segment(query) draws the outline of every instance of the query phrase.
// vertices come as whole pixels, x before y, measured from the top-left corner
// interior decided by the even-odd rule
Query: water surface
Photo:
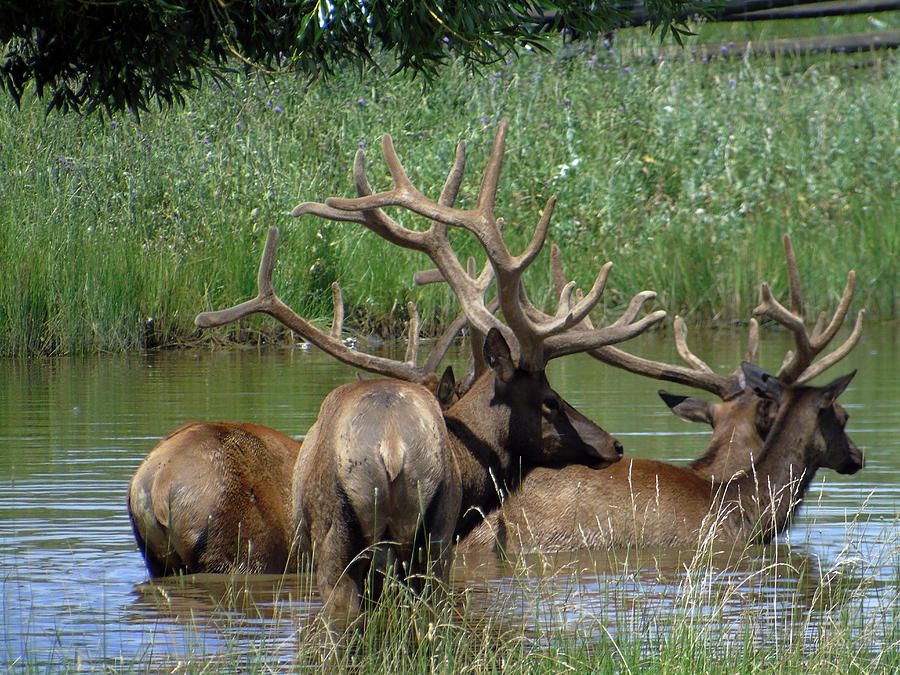
[[[214,576],[150,583],[132,535],[125,504],[128,479],[158,439],[189,420],[243,420],[266,424],[300,439],[314,420],[321,400],[330,389],[355,377],[352,370],[319,353],[296,348],[265,351],[242,349],[0,361],[0,658],[12,666],[127,666],[134,663],[169,670],[185,658],[209,658],[247,642],[271,651],[273,660],[288,662],[297,640],[319,603],[302,578],[253,577],[237,583]],[[897,617],[898,517],[900,495],[900,332],[894,327],[868,327],[860,345],[830,376],[858,368],[859,374],[841,400],[851,413],[849,433],[866,454],[867,468],[852,477],[820,471],[793,527],[772,546],[756,548],[740,566],[714,560],[693,565],[686,554],[588,552],[539,556],[507,563],[488,556],[455,569],[456,586],[468,593],[470,608],[535,628],[551,626],[603,637],[639,630],[649,635],[669,631],[678,618],[706,616],[724,637],[739,639],[751,616],[756,638],[808,639],[824,629],[830,617],[816,609],[825,599],[834,605],[849,602],[873,619]],[[565,398],[622,440],[627,453],[683,464],[697,456],[709,437],[708,429],[677,420],[656,396],[656,389],[687,390],[621,372],[581,355],[553,362],[549,377]],[[745,349],[741,332],[695,330],[691,346],[720,373],[732,370]],[[637,351],[652,358],[677,362],[670,335],[660,333],[643,337]],[[764,334],[760,363],[774,371],[788,345],[784,334]],[[454,354],[458,369],[466,354]]]

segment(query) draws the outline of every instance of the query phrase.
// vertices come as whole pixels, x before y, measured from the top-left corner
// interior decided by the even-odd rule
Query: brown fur
[[[530,373],[516,368],[500,332],[493,330],[485,341],[485,356],[491,368],[443,414],[435,395],[423,387],[394,380],[364,380],[341,386],[325,399],[295,467],[293,486],[294,516],[301,551],[314,555],[318,587],[331,619],[341,622],[353,619],[360,611],[363,590],[374,560],[380,568],[390,556],[402,564],[401,576],[416,576],[422,569],[415,551],[423,548],[441,578],[447,578],[450,547],[461,524],[475,511],[496,505],[498,486],[506,485],[519,461],[545,463],[577,460],[602,465],[618,459],[620,445],[595,425],[578,419],[573,423],[565,413],[564,403],[549,386],[543,373]]]
[[[759,457],[766,436],[773,423],[777,407],[773,401],[756,395],[752,390],[745,389],[739,394],[721,402],[711,402],[692,397],[674,395],[660,390],[660,395],[676,416],[687,421],[706,423],[712,427],[713,435],[702,455],[688,465],[687,470],[702,479],[717,483],[725,482],[745,474]]]
[[[290,504],[290,483],[293,466],[301,447],[299,442],[271,429],[254,424],[230,422],[193,422],[185,425],[160,441],[141,464],[130,482],[128,508],[137,541],[152,577],[180,573],[245,571],[257,573],[281,573],[296,563],[290,554],[293,535]]]
[[[755,394],[777,403],[776,418],[752,466],[729,481],[715,482],[703,476],[705,468],[681,468],[648,459],[628,458],[600,472],[576,464],[559,469],[534,468],[516,491],[457,547],[460,552],[497,548],[510,552],[533,550],[570,550],[579,548],[633,545],[695,547],[712,531],[718,539],[736,544],[766,541],[785,528],[819,467],[852,474],[864,465],[862,453],[845,434],[846,411],[834,401],[852,379],[852,373],[822,388],[784,387],[759,368],[751,381],[772,388],[754,387]]]

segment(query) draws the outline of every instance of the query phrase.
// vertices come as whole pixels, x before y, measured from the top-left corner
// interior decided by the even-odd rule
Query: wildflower
[[[444,36],[443,41],[445,44],[449,44],[450,43],[450,39],[449,37],[445,37]]]
[[[365,141],[361,140],[358,145],[359,145],[360,148],[364,148],[366,145]]]
[[[242,121],[241,123],[239,120],[236,124],[236,128],[238,129],[242,129],[243,127]]]
[[[203,139],[203,144],[208,145],[212,142],[207,138],[208,139]]]
[[[365,101],[363,98],[359,98],[357,102],[359,106],[360,105],[365,105],[366,102]]]
[[[116,127],[118,126],[118,122],[115,120],[111,120],[110,122],[110,126],[112,127]]]
[[[488,124],[490,120],[488,117],[484,116],[482,116],[479,121],[483,124],[486,125]]]
[[[278,113],[282,112],[282,107],[280,106],[276,106],[274,109],[276,113]]]

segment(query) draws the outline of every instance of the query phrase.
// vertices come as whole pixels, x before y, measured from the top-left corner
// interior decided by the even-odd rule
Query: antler
[[[708,391],[726,400],[740,393],[744,387],[740,366],[733,374],[726,376],[718,375],[703,361],[690,351],[687,342],[687,330],[683,319],[676,315],[674,319],[675,344],[679,355],[689,367],[681,366],[647,359],[630,354],[616,347],[606,346],[588,351],[591,356],[603,362],[639,375],[677,383]],[[565,274],[563,269],[559,247],[555,243],[551,247],[551,274],[555,288],[559,293],[565,285]],[[759,342],[758,322],[754,319],[750,319],[747,349],[743,360],[751,362],[755,359]],[[590,317],[585,317],[584,322],[590,327]]]
[[[419,316],[413,303],[407,303],[410,316],[409,342],[404,362],[355,351],[344,345],[340,338],[343,320],[343,306],[341,290],[337,283],[332,284],[334,307],[334,316],[330,333],[325,333],[314,326],[281,301],[275,293],[272,282],[272,275],[276,262],[279,233],[277,227],[270,227],[261,260],[258,277],[258,294],[256,298],[224,310],[200,313],[194,321],[199,328],[208,328],[231,323],[254,313],[264,313],[273,317],[311,343],[343,362],[366,371],[429,385],[436,384],[436,371],[439,363],[434,365],[434,370],[417,366],[419,343]]]
[[[630,339],[665,317],[665,312],[658,311],[637,320],[635,314],[610,326],[588,329],[577,328],[601,297],[611,264],[604,265],[589,293],[574,303],[570,302],[574,283],[562,292],[557,310],[553,316],[533,311],[530,302],[524,302],[525,292],[521,282],[522,275],[537,256],[545,241],[556,200],[555,195],[548,200],[530,243],[522,254],[514,257],[506,247],[501,230],[502,221],[495,216],[496,193],[504,156],[508,118],[499,123],[474,210],[456,209],[442,201],[434,202],[413,186],[401,164],[389,135],[383,137],[383,153],[394,183],[392,190],[374,194],[365,174],[365,154],[359,150],[353,166],[358,197],[353,199],[330,198],[323,204],[301,204],[291,213],[296,216],[309,212],[334,220],[361,223],[392,243],[426,253],[456,294],[472,327],[486,334],[490,327],[501,329],[511,344],[518,346],[519,366],[534,370],[542,369],[549,359]],[[488,310],[483,297],[491,281],[484,272],[475,280],[466,272],[453,252],[447,234],[450,226],[463,228],[473,233],[486,252],[498,282],[498,298],[508,328]],[[405,229],[381,210],[388,206],[399,206],[432,220],[429,230],[422,232]],[[465,163],[465,144],[460,142],[448,182],[459,186]],[[641,296],[640,305],[654,294],[648,292]]]
[[[767,282],[761,284],[761,302],[753,311],[754,315],[766,316],[785,327],[793,334],[796,348],[796,352],[788,352],[776,377],[784,383],[800,385],[808,382],[844,358],[857,344],[861,335],[865,310],[859,310],[852,332],[841,346],[814,363],[815,358],[828,346],[843,323],[849,309],[855,287],[855,270],[849,271],[846,285],[840,301],[830,322],[825,326],[825,312],[820,313],[810,337],[803,320],[802,300],[798,268],[789,234],[785,234],[782,239],[788,268],[790,311],[774,298]]]
[[[470,340],[471,354],[465,376],[457,384],[459,391],[466,391],[480,374],[488,370],[482,347],[484,343],[485,334],[470,325]],[[439,269],[430,269],[417,272],[414,276],[414,285],[426,285],[436,283],[443,283],[445,280]],[[440,343],[446,340],[452,341],[455,337],[468,323],[464,310],[453,321],[438,342]],[[487,305],[488,311],[494,315],[499,308],[499,298],[495,296]],[[475,261],[472,257],[467,260],[467,274],[471,277],[475,276]],[[488,260],[482,273],[493,277],[493,268]],[[449,343],[443,346],[443,355],[449,347]],[[429,358],[435,354],[434,350]]]

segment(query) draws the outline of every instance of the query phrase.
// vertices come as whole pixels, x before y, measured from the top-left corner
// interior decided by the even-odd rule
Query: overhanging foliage
[[[163,106],[183,102],[183,92],[197,87],[204,77],[217,78],[227,69],[242,65],[265,72],[292,70],[309,79],[330,76],[340,64],[367,65],[379,50],[392,54],[399,70],[411,70],[431,81],[447,58],[459,58],[475,70],[521,48],[542,48],[555,22],[537,21],[548,15],[561,17],[567,27],[582,34],[602,32],[622,23],[623,15],[635,10],[629,3],[568,1],[554,2],[442,2],[438,0],[327,0],[321,3],[302,0],[257,0],[242,2],[219,0],[0,0],[0,86],[18,103],[31,85],[50,111],[142,110],[152,103]],[[645,4],[652,28],[680,35],[686,10],[708,3],[704,0],[651,0]]]

